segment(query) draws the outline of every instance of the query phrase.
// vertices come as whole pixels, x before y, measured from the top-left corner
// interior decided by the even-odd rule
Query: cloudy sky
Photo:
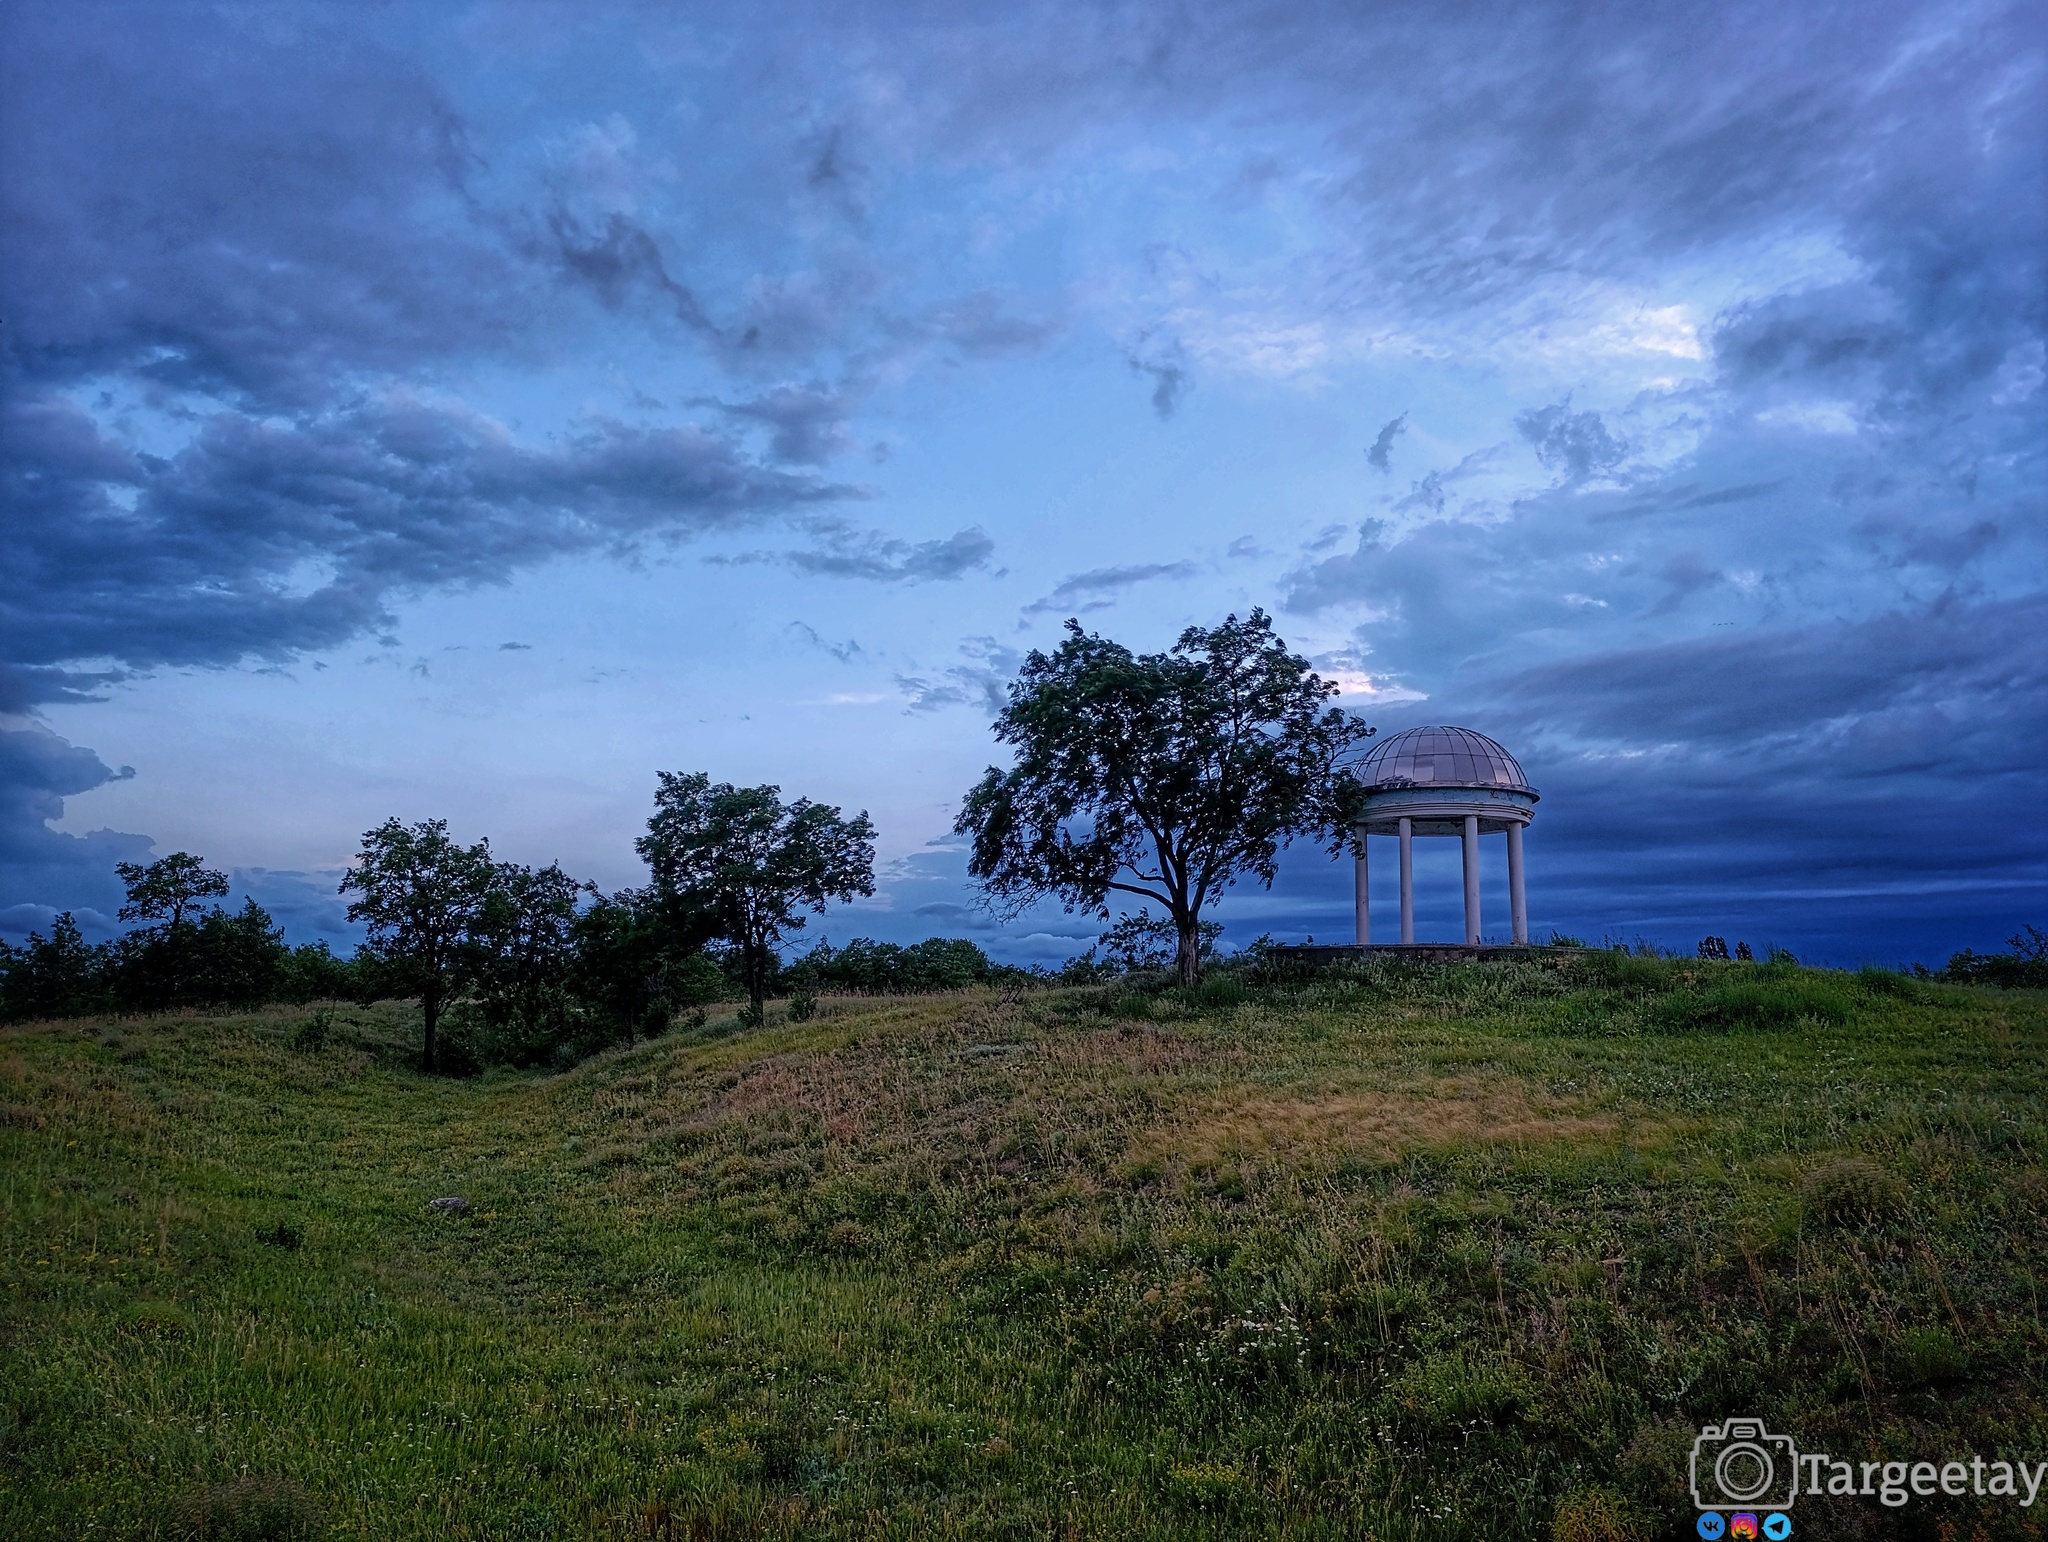
[[[112,862],[184,848],[230,869],[302,938],[345,935],[333,878],[370,824],[437,815],[513,857],[627,885],[658,768],[761,783],[872,812],[885,859],[876,900],[819,923],[833,937],[975,933],[1012,958],[1065,957],[1098,927],[1056,912],[1001,933],[972,908],[951,812],[994,751],[989,705],[1020,657],[1073,617],[1139,647],[1261,605],[1380,731],[1449,721],[1500,737],[1544,794],[1529,844],[1535,928],[1690,945],[1709,930],[1840,962],[1940,957],[2048,918],[2048,575],[2043,31],[2027,4],[1216,4],[176,4],[16,0],[0,20],[0,274],[0,931],[16,936],[67,907],[104,936],[119,898]],[[1309,852],[1222,909],[1233,935],[1344,935],[1349,875]],[[1456,932],[1455,843],[1427,843],[1423,934]],[[1490,931],[1505,928],[1501,853],[1486,852]]]

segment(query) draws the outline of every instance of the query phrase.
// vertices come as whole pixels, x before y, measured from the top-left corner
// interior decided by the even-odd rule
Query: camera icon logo
[[[1798,1454],[1791,1437],[1771,1434],[1759,1420],[1734,1417],[1722,1425],[1705,1425],[1692,1446],[1689,1484],[1698,1509],[1785,1510],[1792,1506],[1798,1487]]]

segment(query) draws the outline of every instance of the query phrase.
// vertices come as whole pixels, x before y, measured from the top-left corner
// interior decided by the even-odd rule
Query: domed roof
[[[1416,786],[1494,788],[1533,793],[1517,760],[1493,739],[1471,730],[1453,726],[1424,726],[1402,731],[1377,744],[1357,768],[1356,775],[1367,787]]]

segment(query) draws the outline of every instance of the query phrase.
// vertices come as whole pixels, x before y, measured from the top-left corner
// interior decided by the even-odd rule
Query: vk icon
[[[1722,1516],[1718,1512],[1708,1511],[1700,1515],[1697,1524],[1698,1535],[1707,1542],[1717,1542],[1725,1536],[1726,1526]]]
[[[1770,1542],[1783,1542],[1791,1536],[1792,1530],[1791,1516],[1781,1512],[1768,1515],[1763,1524],[1763,1537]]]

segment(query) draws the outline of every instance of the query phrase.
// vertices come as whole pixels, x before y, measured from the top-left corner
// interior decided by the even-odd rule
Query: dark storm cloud
[[[1008,700],[1008,686],[1025,660],[1023,654],[987,636],[968,640],[960,649],[970,662],[949,667],[934,677],[900,672],[895,681],[906,700],[906,713],[927,713],[954,706],[978,705],[992,717],[1002,712]]]
[[[6,412],[7,496],[18,521],[11,559],[0,582],[0,642],[14,659],[40,663],[107,655],[133,665],[224,662],[334,644],[383,621],[390,595],[435,587],[503,581],[523,565],[582,550],[630,551],[645,542],[731,527],[773,512],[834,499],[847,489],[749,462],[727,441],[698,429],[652,429],[596,420],[545,451],[518,445],[500,425],[457,406],[401,396],[283,422],[224,411],[198,424],[188,444],[165,459],[126,449],[64,397],[14,402]]]
[[[1391,471],[1391,455],[1395,439],[1406,431],[1407,413],[1404,412],[1384,425],[1367,452],[1368,463],[1383,474]]]
[[[149,838],[102,829],[80,837],[50,829],[48,822],[61,816],[65,798],[134,775],[132,768],[111,769],[89,750],[77,747],[39,724],[0,721],[0,932],[19,934],[46,924],[57,909],[73,909],[90,932],[105,935],[123,898],[113,870],[116,861],[148,859]]]
[[[785,384],[748,401],[725,406],[724,410],[736,419],[765,426],[771,433],[769,451],[774,460],[786,464],[821,465],[848,447],[849,435],[845,424],[851,406],[843,395],[818,386],[802,387]]]
[[[12,6],[0,55],[0,206],[8,232],[0,273],[10,370],[20,380],[69,381],[124,375],[147,385],[301,406],[328,401],[346,370],[399,370],[451,349],[498,345],[534,324],[539,285],[473,221],[466,186],[477,165],[459,117],[417,66],[372,42],[344,16],[301,6],[238,14],[224,7]]]
[[[588,287],[608,308],[619,309],[644,292],[657,296],[687,328],[704,333],[715,332],[694,295],[670,275],[657,241],[645,228],[616,212],[606,215],[600,228],[587,229],[566,210],[557,209],[549,213],[547,224],[553,254],[565,274]]]
[[[1572,413],[1567,402],[1520,412],[1514,421],[1518,432],[1532,446],[1544,467],[1560,470],[1569,480],[1580,481],[1615,468],[1626,456],[1627,446],[1610,433],[1597,412]]]
[[[1485,693],[1492,710],[1509,712],[1517,722],[1587,743],[1681,745],[1716,754],[1768,760],[1778,774],[1868,776],[1894,771],[1987,777],[2027,774],[2048,755],[2048,653],[2038,643],[2048,632],[2048,597],[2037,593],[2005,601],[1972,603],[1954,596],[1861,620],[1696,638],[1658,646],[1595,653],[1502,678]]]
[[[857,639],[849,638],[837,643],[828,640],[808,623],[797,621],[789,624],[788,629],[810,645],[828,654],[842,663],[848,663],[857,657],[863,656],[864,651]]]
[[[722,554],[705,559],[718,565],[775,564],[815,576],[889,582],[954,581],[985,567],[994,551],[994,542],[978,525],[944,538],[913,543],[872,530],[859,530],[836,521],[820,521],[814,528],[821,544],[810,549]]]
[[[1190,385],[1187,365],[1181,348],[1177,345],[1162,349],[1142,349],[1127,355],[1127,363],[1133,371],[1149,378],[1153,384],[1151,403],[1156,415],[1164,421],[1173,416]]]
[[[1024,607],[1024,615],[1042,614],[1072,608],[1084,611],[1102,608],[1112,602],[1115,594],[1138,584],[1160,580],[1179,580],[1191,577],[1201,570],[1194,562],[1182,561],[1125,565],[1090,570],[1064,579],[1046,596]]]

